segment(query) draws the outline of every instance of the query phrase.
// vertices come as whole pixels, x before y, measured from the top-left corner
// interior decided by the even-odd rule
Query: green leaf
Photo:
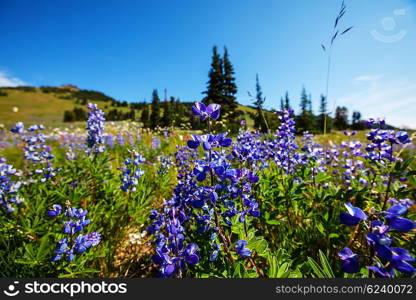
[[[324,274],[326,277],[327,278],[335,278],[335,276],[329,263],[326,256],[325,255],[320,249],[319,252],[320,259]]]
[[[270,225],[277,225],[281,223],[279,220],[267,220],[266,223]]]
[[[284,276],[287,272],[289,269],[290,264],[287,262],[286,262],[282,264],[279,268],[276,275],[276,278],[282,278],[287,276]]]
[[[328,174],[321,172],[323,173],[318,173],[315,177],[315,182],[317,183],[321,182],[330,181],[330,179],[333,177],[326,175]]]
[[[321,269],[319,265],[313,258],[309,257],[308,258],[308,263],[309,265],[312,269],[314,275],[319,278],[325,278],[324,273],[323,275],[323,270]]]

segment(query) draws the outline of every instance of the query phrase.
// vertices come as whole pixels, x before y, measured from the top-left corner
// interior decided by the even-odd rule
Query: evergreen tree
[[[286,90],[285,99],[285,107],[284,105],[285,110],[287,110],[291,109],[289,96],[287,91]]]
[[[298,132],[308,131],[312,132],[314,131],[316,126],[315,123],[315,118],[312,113],[312,105],[311,96],[306,93],[306,91],[305,87],[303,87],[301,92],[300,107],[301,112],[299,116],[297,118]]]
[[[133,121],[135,121],[136,115],[135,109],[132,108],[128,114],[128,118],[126,119],[129,119]]]
[[[308,96],[307,96],[305,87],[303,87],[301,93],[300,103],[301,115],[305,115],[306,114],[308,110],[308,106],[309,102]]]
[[[219,104],[221,104],[224,110],[224,111],[228,112],[231,122],[235,122],[236,113],[237,105],[236,99],[237,87],[235,82],[234,69],[231,62],[229,58],[228,51],[226,47],[224,47],[223,64],[223,102]]]
[[[172,121],[171,118],[171,110],[170,103],[167,98],[166,98],[163,103],[163,114],[162,118],[161,123],[163,127],[168,127],[170,126]]]
[[[152,95],[151,113],[150,118],[150,128],[154,129],[155,128],[159,125],[160,125],[160,101],[157,90],[158,89],[154,89]]]
[[[308,112],[313,115],[312,99],[311,93],[310,95],[309,93],[308,102]]]
[[[365,128],[364,124],[361,120],[361,113],[358,111],[354,111],[352,115],[352,129],[357,130],[361,130]]]
[[[215,103],[222,104],[223,100],[223,63],[221,58],[217,51],[217,47],[215,45],[213,48],[213,53],[212,57],[211,68],[209,72],[209,79],[207,83],[207,90],[202,94],[206,94],[203,100],[204,104]]]
[[[319,111],[319,115],[318,119],[319,131],[320,129],[323,133],[326,132],[330,132],[331,126],[331,118],[329,118],[327,111],[327,101],[325,96],[321,94]]]
[[[149,125],[149,107],[145,101],[144,105],[145,104],[142,111],[141,116],[141,122],[143,123],[143,127],[148,127]]]
[[[222,110],[221,119],[225,116],[228,123],[228,129],[233,131],[238,129],[239,126],[237,120],[237,109],[238,105],[236,101],[237,86],[236,86],[233,66],[230,60],[227,48],[224,48],[224,54],[222,59],[218,53],[217,48],[218,47],[214,46],[211,67],[209,74],[209,80],[207,83],[207,90],[202,93],[206,94],[203,100],[205,104],[213,103],[217,103],[221,105],[221,112]]]
[[[169,104],[170,114],[170,123],[172,126],[176,126],[176,109],[177,111],[175,99],[172,95],[170,98]]]
[[[63,122],[71,122],[75,121],[75,114],[71,111],[65,110],[64,113]]]
[[[176,126],[179,126],[183,123],[185,114],[184,113],[183,106],[181,103],[179,98],[178,97],[175,101],[175,120]]]
[[[334,122],[334,126],[339,130],[346,130],[348,127],[348,109],[344,106],[342,107],[337,107],[336,109]]]
[[[268,131],[268,125],[263,110],[263,106],[265,99],[263,96],[261,88],[259,81],[259,77],[257,73],[256,76],[256,96],[254,100],[254,104],[256,108],[256,114],[254,119],[255,127],[260,129],[260,130],[264,132]]]
[[[280,110],[284,110],[285,108],[285,106],[283,98],[281,98],[280,101]]]

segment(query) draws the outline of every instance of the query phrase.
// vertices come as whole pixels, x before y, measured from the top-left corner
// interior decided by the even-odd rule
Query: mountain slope
[[[0,88],[0,124],[10,125],[20,121],[29,124],[37,124],[41,123],[46,125],[53,126],[62,125],[65,110],[71,111],[77,107],[85,109],[86,103],[91,102],[95,103],[106,113],[114,109],[124,112],[127,112],[132,108],[125,103],[120,102],[99,92],[84,90],[80,90],[74,86],[64,87],[43,87],[39,88],[29,87],[7,88]],[[239,105],[238,109],[243,113],[248,125],[252,126],[254,122],[249,115],[255,113],[255,109],[248,106]],[[136,109],[136,118],[139,118],[141,111]]]
[[[5,124],[11,124],[20,121],[30,124],[37,123],[42,123],[48,125],[58,125],[63,123],[63,115],[66,110],[72,110],[76,107],[85,107],[85,102],[92,102],[98,104],[105,112],[112,108],[110,101],[99,101],[92,99],[86,99],[83,101],[75,96],[76,91],[64,90],[55,89],[59,92],[45,92],[45,89],[39,88],[29,88],[25,89],[15,88],[0,88],[0,123]],[[117,107],[118,110],[126,111],[130,108],[124,107]]]

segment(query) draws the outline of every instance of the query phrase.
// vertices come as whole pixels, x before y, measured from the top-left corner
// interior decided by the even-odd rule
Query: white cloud
[[[365,75],[360,75],[355,78],[354,80],[357,81],[374,81],[378,80],[383,76],[381,75],[373,75],[363,74]]]
[[[348,95],[337,98],[337,105],[345,105],[353,110],[357,110],[361,112],[365,118],[372,117],[385,117],[387,123],[391,124],[398,127],[416,128],[416,83],[405,80],[383,80],[380,78],[368,81],[368,84],[362,85],[361,89]]]
[[[0,87],[14,87],[18,86],[27,85],[27,83],[16,77],[14,77],[8,74],[7,72],[3,71],[0,70]]]

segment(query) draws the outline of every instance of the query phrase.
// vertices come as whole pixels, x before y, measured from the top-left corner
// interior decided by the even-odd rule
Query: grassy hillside
[[[70,92],[63,92],[59,93],[49,92],[45,92],[38,88],[34,88],[27,91],[15,89],[8,89],[2,88],[0,95],[0,123],[7,125],[20,121],[30,124],[37,123],[42,123],[46,125],[61,125],[63,122],[63,115],[65,110],[71,110],[75,107],[85,107],[85,105],[80,105],[81,101],[74,98]],[[88,102],[92,102],[97,104],[105,111],[112,109],[111,102],[92,100],[88,99]],[[117,107],[118,110],[127,111],[129,107]]]
[[[72,111],[76,107],[81,107],[85,108],[85,106],[79,97],[80,92],[56,88],[33,88],[0,88],[0,123],[9,126],[14,123],[20,121],[30,124],[36,124],[41,123],[50,126],[54,126],[63,125],[63,115],[66,110]],[[86,101],[95,103],[106,112],[115,108],[120,111],[126,112],[130,110],[130,106],[124,107],[116,107],[112,106],[112,101],[104,101],[94,100],[83,96]],[[255,109],[247,106],[239,105],[238,109],[243,112],[249,126],[253,125],[253,121],[250,116],[251,113],[255,113]],[[136,110],[136,117],[140,117],[141,111]],[[164,113],[162,108],[161,113]]]

